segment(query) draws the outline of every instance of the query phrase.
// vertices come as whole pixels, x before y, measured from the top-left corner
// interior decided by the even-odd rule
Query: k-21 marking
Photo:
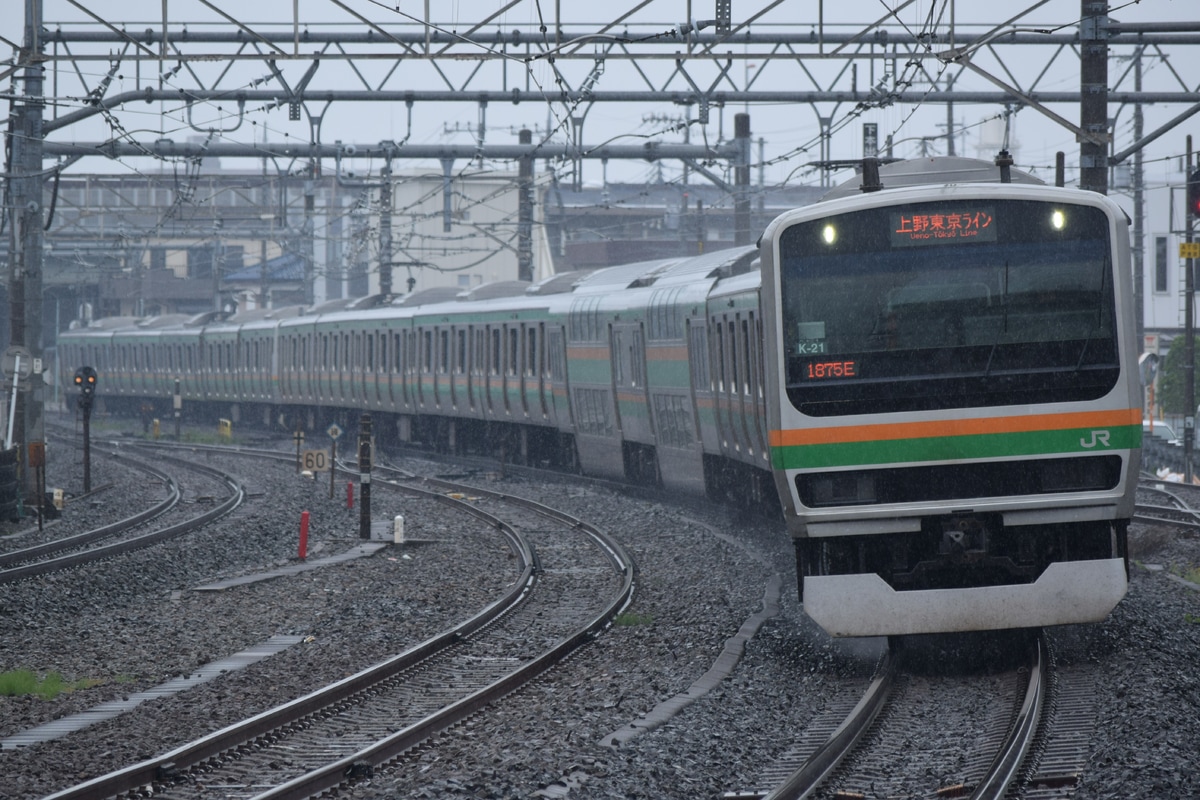
[[[1110,432],[1106,430],[1092,430],[1090,440],[1080,439],[1080,446],[1086,449],[1091,449],[1097,446],[1110,447]]]

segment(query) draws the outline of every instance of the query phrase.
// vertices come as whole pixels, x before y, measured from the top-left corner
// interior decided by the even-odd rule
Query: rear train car
[[[1047,186],[1021,173],[1004,183],[996,166],[967,159],[936,159],[882,168],[880,185],[867,177],[819,204],[785,213],[770,225],[762,238],[762,273],[772,468],[796,551],[801,594],[807,614],[833,635],[886,635],[997,629],[1101,621],[1127,590],[1126,538],[1140,458],[1141,385],[1138,378],[1127,219],[1116,203],[1099,194]]]

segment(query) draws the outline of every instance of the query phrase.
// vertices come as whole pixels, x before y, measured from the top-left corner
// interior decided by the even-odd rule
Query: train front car
[[[1016,183],[963,183],[858,193],[787,213],[772,223],[762,238],[763,284],[769,364],[772,465],[796,549],[801,595],[807,615],[835,636],[894,635],[1030,627],[1103,620],[1126,591],[1125,537],[1140,458],[1141,387],[1137,375],[1126,217],[1116,204],[1095,193]]]

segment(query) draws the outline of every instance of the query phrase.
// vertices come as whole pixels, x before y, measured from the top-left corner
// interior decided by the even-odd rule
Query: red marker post
[[[301,513],[299,536],[299,548],[298,555],[300,560],[306,560],[310,512],[306,510]]]

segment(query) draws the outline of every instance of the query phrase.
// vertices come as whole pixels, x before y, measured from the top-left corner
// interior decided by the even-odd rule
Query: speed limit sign
[[[322,449],[315,449],[311,450],[304,450],[300,453],[302,469],[311,472],[322,472],[330,470],[330,459],[327,451]]]

